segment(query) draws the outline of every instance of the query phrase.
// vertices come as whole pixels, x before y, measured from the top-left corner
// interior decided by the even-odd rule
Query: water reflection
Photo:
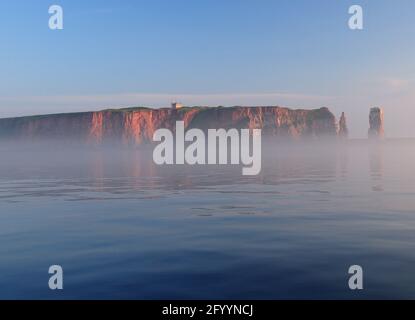
[[[155,166],[150,151],[128,150],[80,150],[76,149],[44,150],[35,149],[2,153],[0,164],[0,256],[6,258],[0,260],[0,298],[55,298],[44,282],[48,265],[58,262],[66,267],[66,288],[60,298],[199,299],[356,298],[347,286],[347,267],[353,264],[362,265],[368,273],[363,298],[415,297],[415,277],[413,270],[415,259],[415,204],[414,145],[382,146],[355,145],[351,144],[339,146],[281,146],[264,149],[261,175],[251,177],[243,177],[239,166]]]
[[[349,168],[349,152],[348,145],[345,144],[341,144],[339,148],[337,150],[337,156],[338,170],[339,176],[342,181],[346,179],[348,174]]]
[[[376,192],[380,192],[384,191],[383,177],[384,173],[384,149],[383,144],[379,143],[377,144],[370,144],[368,149],[369,151],[369,156],[370,174],[371,180],[373,184],[371,189]]]
[[[328,192],[327,189],[315,188],[317,184],[328,183],[336,180],[337,170],[339,160],[341,164],[342,175],[346,175],[346,169],[342,163],[344,156],[339,157],[336,150],[319,146],[290,147],[285,145],[267,153],[266,147],[263,153],[261,174],[254,176],[242,176],[242,166],[226,165],[216,165],[196,166],[184,165],[156,166],[152,160],[151,150],[128,150],[124,149],[108,150],[70,150],[66,153],[61,151],[56,153],[44,152],[22,156],[21,152],[15,154],[9,153],[0,165],[1,178],[0,182],[12,180],[15,184],[7,186],[7,193],[12,197],[45,196],[66,196],[73,200],[93,199],[135,198],[159,196],[162,191],[165,196],[179,192],[198,192],[202,191],[230,193],[235,192],[257,192],[253,186],[259,185],[270,186],[270,192],[279,193],[272,186],[301,184],[310,187],[304,192]],[[14,163],[20,168],[24,167],[24,173],[16,167]]]

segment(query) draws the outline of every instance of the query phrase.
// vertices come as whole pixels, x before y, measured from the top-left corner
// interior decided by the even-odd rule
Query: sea
[[[371,143],[365,140],[352,140],[342,143],[275,144],[262,146],[262,169],[258,176],[243,176],[240,165],[154,165],[151,151],[144,148],[127,148],[65,145],[57,143],[33,144],[0,144],[0,299],[266,299],[415,299],[415,140],[395,139]],[[55,265],[61,266],[63,273],[63,290],[51,290],[49,268]],[[350,284],[350,266],[359,266],[362,271],[362,289],[351,290]]]

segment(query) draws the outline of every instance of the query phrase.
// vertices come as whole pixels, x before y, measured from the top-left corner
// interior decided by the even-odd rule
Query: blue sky
[[[327,106],[338,115],[342,110],[347,113],[352,136],[360,137],[366,134],[368,109],[373,106],[384,106],[388,136],[415,136],[415,128],[409,120],[415,118],[415,1],[411,0],[312,0],[259,0],[212,0],[90,1],[67,0],[56,1],[21,1],[1,1],[0,9],[0,117],[87,110],[136,105],[166,106],[172,100],[176,99],[190,105],[278,105],[309,108]],[[348,27],[348,7],[359,3],[364,9],[364,31],[351,31]],[[48,7],[53,4],[62,5],[64,12],[64,30],[54,31],[48,29]]]

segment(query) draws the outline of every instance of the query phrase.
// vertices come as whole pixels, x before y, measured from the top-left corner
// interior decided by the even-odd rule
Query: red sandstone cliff
[[[336,120],[333,114],[326,108],[311,110],[295,110],[278,107],[236,107],[222,108],[191,107],[176,110],[164,108],[163,109],[135,108],[79,113],[47,115],[40,116],[0,119],[0,138],[8,138],[28,140],[39,139],[74,139],[81,142],[96,143],[113,142],[136,145],[152,141],[153,132],[160,128],[167,128],[174,131],[176,121],[185,121],[185,128],[215,129],[222,128],[226,129],[233,128],[252,128],[262,129],[263,136],[298,139],[311,137],[336,136]]]

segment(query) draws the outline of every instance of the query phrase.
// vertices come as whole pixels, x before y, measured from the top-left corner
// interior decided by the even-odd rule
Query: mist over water
[[[186,165],[158,166],[153,163],[151,147],[138,149],[67,145],[49,142],[42,144],[0,144],[0,298],[58,298],[196,299],[383,298],[415,298],[415,140],[382,141],[373,145],[364,140],[342,143],[273,144],[262,143],[262,170],[258,176],[242,176],[241,166],[225,165],[190,166]],[[64,291],[54,292],[48,289],[48,267],[55,263],[64,268]],[[348,267],[355,264],[363,266],[365,290],[357,292],[348,289]]]

